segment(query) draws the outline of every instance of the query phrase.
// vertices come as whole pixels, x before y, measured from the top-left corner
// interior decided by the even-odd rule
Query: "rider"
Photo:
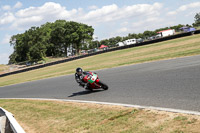
[[[79,86],[81,86],[87,90],[90,90],[90,88],[88,83],[84,82],[83,78],[87,75],[88,75],[89,72],[87,71],[83,71],[83,69],[79,67],[76,69],[75,78],[77,82],[78,84],[79,82]]]

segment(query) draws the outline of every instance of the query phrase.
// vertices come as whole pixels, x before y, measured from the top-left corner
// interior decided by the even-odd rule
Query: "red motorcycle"
[[[84,82],[89,83],[89,88],[92,92],[93,89],[98,89],[103,88],[101,89],[107,90],[108,89],[108,85],[107,85],[101,81],[100,80],[97,74],[92,72],[88,72],[88,74],[83,78]]]

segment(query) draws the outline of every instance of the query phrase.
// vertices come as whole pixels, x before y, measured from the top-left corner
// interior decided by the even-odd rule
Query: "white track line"
[[[55,101],[64,101],[69,102],[84,103],[102,104],[103,105],[112,105],[121,106],[135,108],[141,109],[154,110],[163,111],[176,113],[180,113],[194,115],[200,115],[200,112],[195,111],[183,110],[179,109],[165,108],[159,107],[147,106],[135,105],[129,104],[117,103],[103,102],[93,101],[77,100],[60,99],[54,99],[38,98],[0,98],[1,99],[23,99],[36,100],[40,100]]]

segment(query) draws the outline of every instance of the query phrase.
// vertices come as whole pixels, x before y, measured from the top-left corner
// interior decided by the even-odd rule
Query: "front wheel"
[[[108,90],[108,85],[107,85],[104,83],[100,81],[99,80],[99,85],[101,85],[104,90]]]

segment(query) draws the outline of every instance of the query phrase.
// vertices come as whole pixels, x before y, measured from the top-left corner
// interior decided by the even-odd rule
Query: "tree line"
[[[52,56],[56,57],[67,56],[67,51],[68,53],[69,48],[74,49],[75,49],[78,54],[80,50],[84,45],[87,45],[87,42],[92,40],[92,35],[93,37],[94,30],[92,26],[72,21],[58,20],[53,23],[51,23],[47,22],[47,23],[39,27],[32,27],[28,30],[21,34],[13,35],[10,40],[10,45],[14,47],[14,51],[10,56],[9,64],[16,64],[16,63],[28,61],[29,62],[36,62],[42,60],[46,57]]]
[[[194,26],[192,27],[196,27],[200,26],[200,11],[198,14],[197,12],[194,18],[194,22],[195,21],[192,25]]]
[[[100,44],[106,45],[111,46],[109,47],[113,47],[117,44],[116,43],[125,41],[125,40],[134,38],[139,39],[137,38],[147,39],[149,37],[157,35],[157,32],[160,31],[169,29],[173,29],[177,32],[180,32],[180,28],[184,26],[191,27],[199,27],[200,25],[200,11],[198,14],[197,12],[194,18],[194,22],[195,21],[192,25],[186,24],[187,25],[180,24],[173,26],[161,28],[157,29],[153,31],[151,31],[147,30],[142,33],[137,34],[133,33],[129,33],[128,36],[122,37],[119,36],[107,39],[106,39],[99,41],[93,41],[91,45],[90,46],[91,48],[95,48],[97,45],[98,43],[100,47]]]
[[[61,57],[66,56],[70,47],[75,53],[79,53],[80,49],[85,50],[97,48],[101,45],[106,45],[110,47],[114,47],[117,43],[129,39],[136,38],[136,39],[140,38],[145,39],[149,37],[157,35],[158,31],[169,29],[173,29],[177,32],[180,31],[181,26],[182,27],[186,25],[179,24],[174,26],[157,29],[154,31],[150,31],[148,30],[138,34],[133,33],[129,33],[127,36],[123,37],[118,36],[107,39],[101,40],[102,41],[94,40],[92,37],[94,33],[94,29],[90,26],[78,22],[61,20],[58,20],[53,23],[47,23],[39,27],[32,27],[28,30],[21,34],[13,35],[10,40],[10,44],[14,47],[14,52],[10,56],[9,64],[13,64],[26,61],[31,62],[36,62],[42,60],[46,57],[52,56],[57,57]],[[192,25],[196,27],[200,26],[200,13],[198,13],[194,16],[195,21]],[[191,27],[193,26],[187,24],[186,26]]]
[[[149,37],[157,35],[157,32],[160,31],[169,29],[173,29],[177,32],[181,30],[179,29],[185,25],[179,24],[179,25],[168,27],[157,29],[155,31],[151,31],[147,30],[142,33],[134,34],[136,33],[130,33],[126,36],[124,37],[118,36],[107,39],[104,39],[100,41],[96,40],[92,40],[90,43],[88,48],[91,49],[96,48],[101,46],[99,45],[106,45],[110,47],[115,47],[118,42],[122,42],[128,39],[133,39],[131,38],[140,39],[138,38],[147,39]],[[188,25],[186,25],[190,27],[192,26]]]

